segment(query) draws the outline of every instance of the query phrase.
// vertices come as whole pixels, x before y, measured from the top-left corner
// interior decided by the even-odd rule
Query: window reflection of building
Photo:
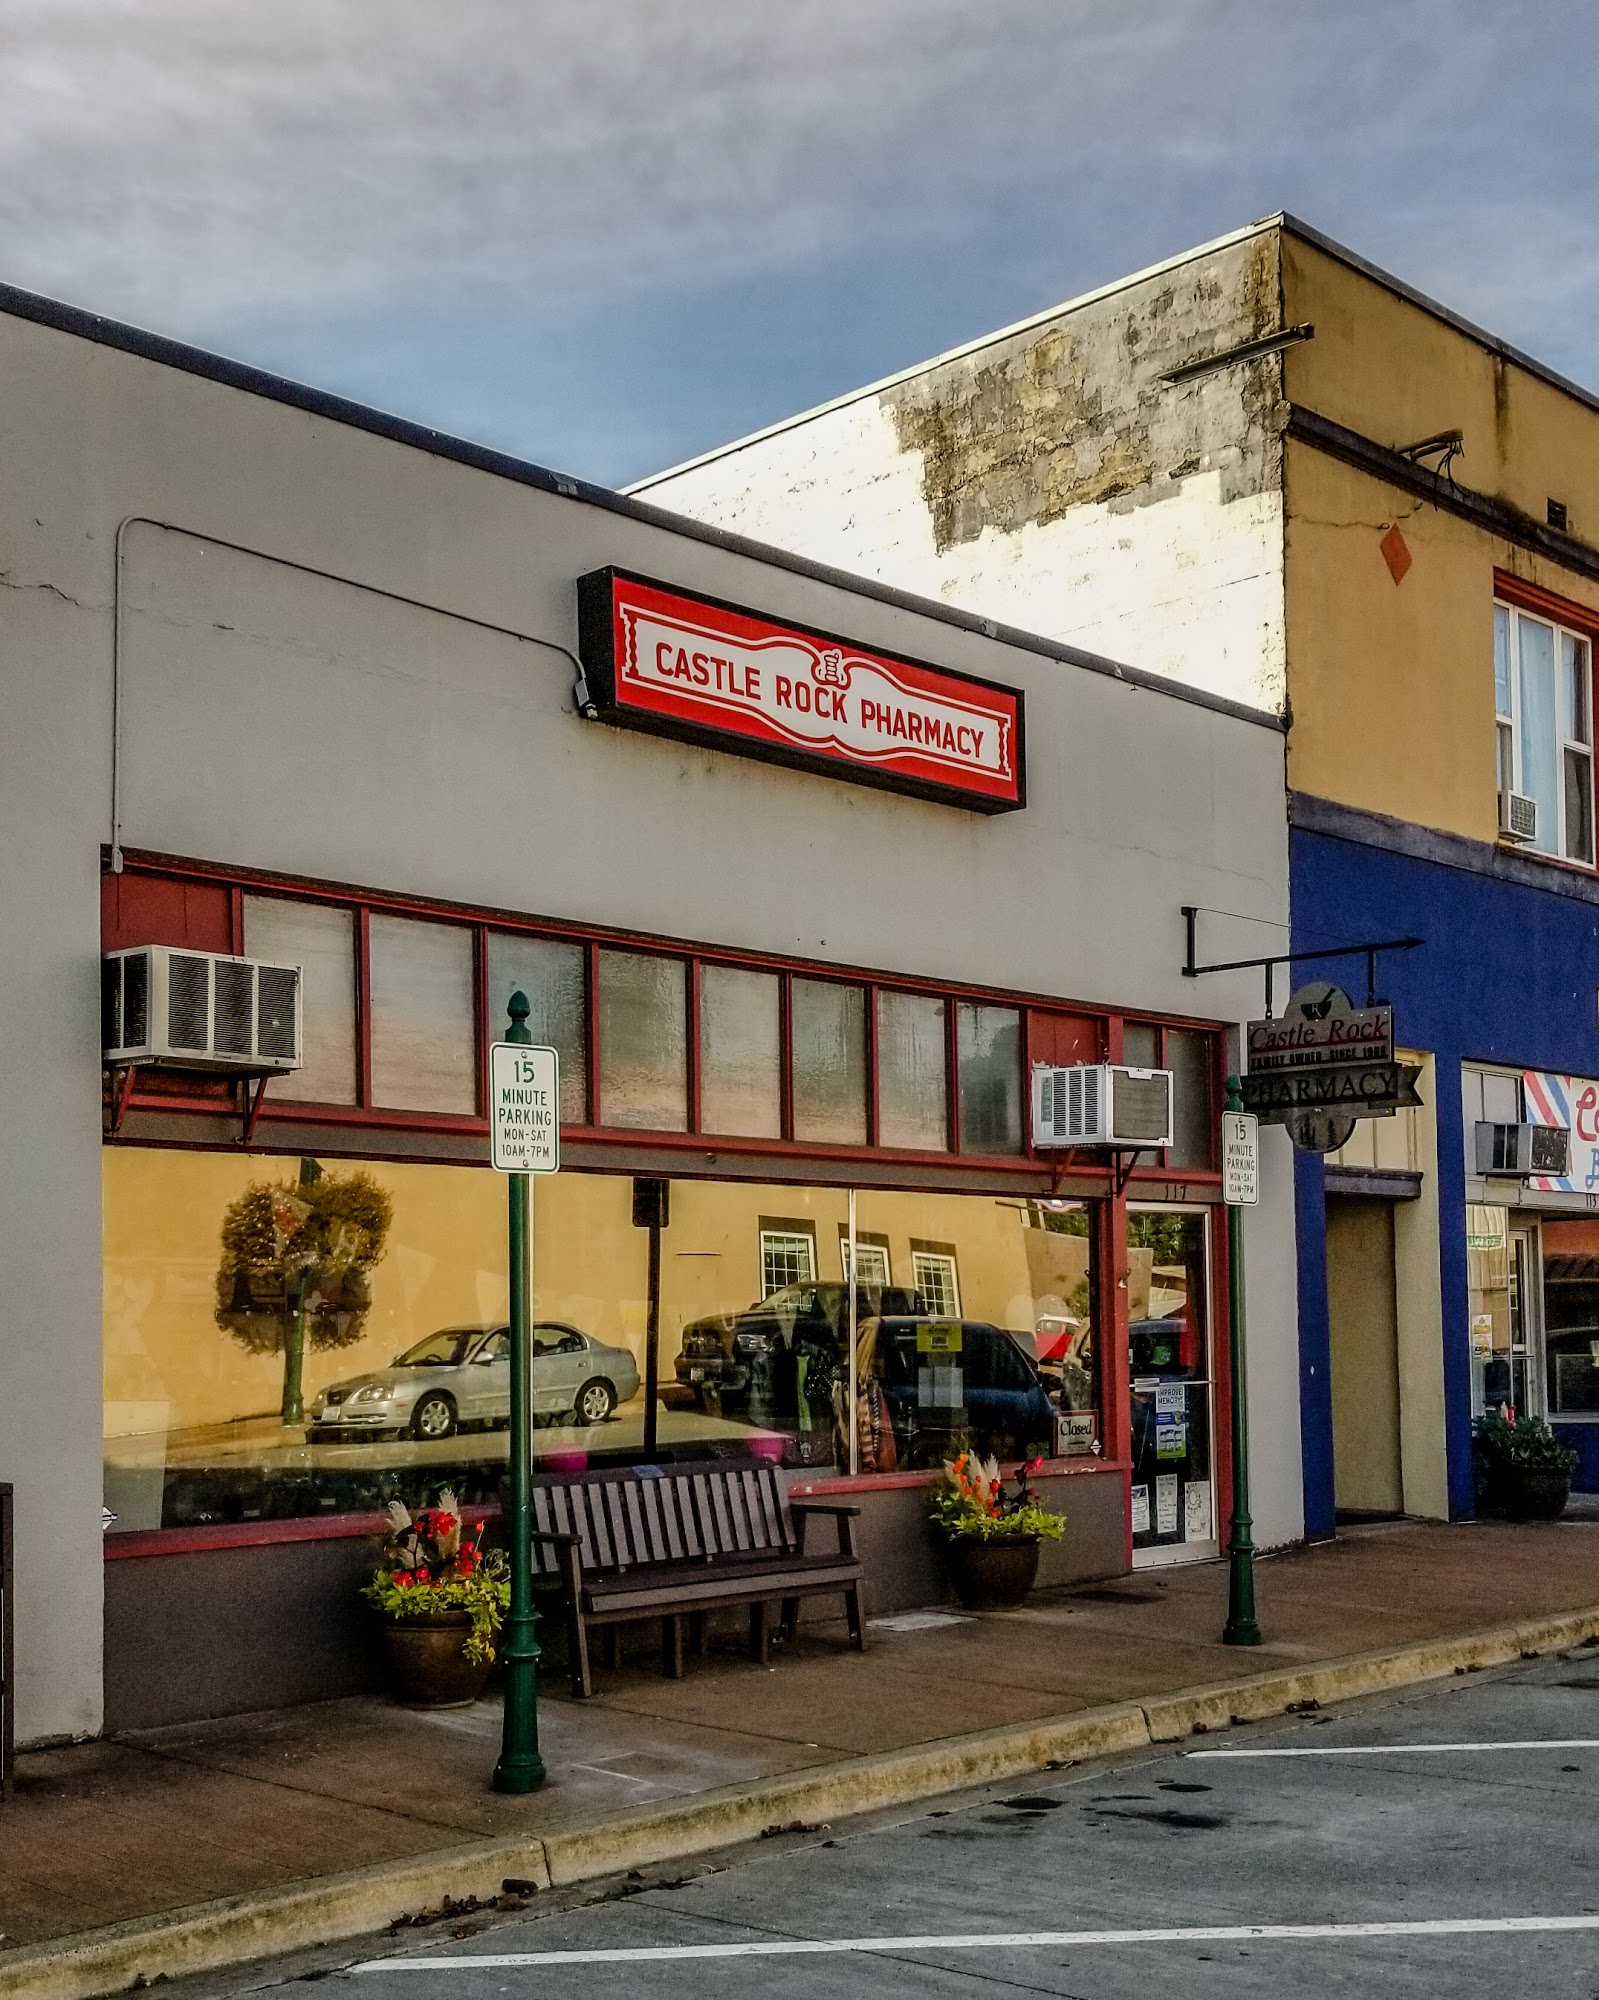
[[[960,1291],[956,1255],[952,1249],[924,1247],[912,1249],[911,1262],[915,1288],[924,1310],[931,1314],[957,1318],[961,1311]]]
[[[763,1298],[810,1281],[816,1276],[814,1236],[809,1231],[785,1230],[764,1227],[760,1230],[761,1280]]]
[[[858,1400],[878,1357],[875,1462],[894,1456],[899,1465],[926,1465],[966,1443],[986,1452],[1092,1450],[1100,1435],[1090,1203],[1045,1205],[983,1196],[858,1189],[852,1284],[848,1190],[678,1179],[662,1248],[659,1452],[677,1458],[755,1451],[795,1466],[848,1469],[851,1382]],[[123,1146],[105,1153],[107,1498],[122,1528],[365,1511],[449,1479],[469,1500],[495,1497],[507,1444],[489,1373],[469,1359],[493,1346],[452,1333],[438,1383],[457,1420],[413,1435],[401,1417],[361,1436],[317,1413],[345,1408],[355,1389],[446,1328],[491,1330],[506,1317],[504,1183],[481,1167],[365,1162],[393,1206],[388,1246],[370,1275],[371,1308],[356,1345],[305,1354],[306,1423],[289,1426],[280,1416],[281,1356],[246,1351],[218,1324],[219,1219],[251,1183],[293,1181],[297,1160]],[[535,1357],[536,1453],[597,1464],[630,1462],[642,1452],[647,1235],[632,1225],[628,1177],[565,1171],[535,1183],[535,1321],[627,1358],[615,1408],[586,1423],[576,1413],[583,1368],[556,1373],[563,1350],[546,1340]],[[851,1298],[859,1345],[851,1371]]]

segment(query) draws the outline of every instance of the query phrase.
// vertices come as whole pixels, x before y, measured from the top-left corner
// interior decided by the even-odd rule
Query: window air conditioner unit
[[[1568,1128],[1534,1124],[1479,1121],[1475,1123],[1476,1169],[1479,1176],[1522,1178],[1540,1177],[1561,1178],[1568,1176],[1570,1161],[1570,1134]]]
[[[301,968],[165,946],[149,945],[106,955],[102,961],[102,1059],[108,1064],[266,1074],[293,1071],[302,1066]]]
[[[1536,801],[1529,797],[1510,791],[1501,791],[1498,796],[1499,806],[1499,830],[1502,837],[1521,842],[1531,842],[1537,839],[1538,810]]]
[[[1037,1066],[1033,1072],[1032,1105],[1033,1144],[1039,1148],[1099,1146],[1131,1150],[1162,1149],[1172,1145],[1173,1072],[1106,1065],[1068,1067]]]

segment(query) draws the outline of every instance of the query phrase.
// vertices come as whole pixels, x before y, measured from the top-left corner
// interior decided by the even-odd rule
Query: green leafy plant
[[[316,1161],[303,1160],[297,1182],[254,1183],[226,1210],[221,1227],[221,1256],[215,1287],[217,1324],[254,1354],[283,1353],[286,1362],[281,1414],[288,1424],[303,1421],[301,1374],[304,1350],[346,1348],[361,1339],[371,1303],[370,1273],[383,1256],[393,1208],[386,1192],[368,1172],[324,1173]]]
[[[1041,1457],[1017,1467],[1009,1488],[996,1461],[963,1450],[955,1460],[946,1463],[932,1503],[931,1519],[950,1539],[995,1539],[1034,1537],[1044,1540],[1060,1539],[1066,1517],[1041,1505],[1027,1477],[1042,1465]]]
[[[1512,1470],[1544,1471],[1570,1474],[1578,1462],[1578,1453],[1561,1443],[1541,1417],[1519,1416],[1509,1407],[1479,1417],[1474,1426],[1475,1449],[1483,1469],[1491,1475]]]
[[[454,1492],[443,1490],[436,1506],[411,1512],[399,1501],[389,1503],[390,1528],[379,1567],[361,1594],[380,1611],[396,1621],[426,1618],[445,1612],[468,1612],[472,1620],[463,1651],[465,1657],[477,1663],[494,1658],[496,1636],[509,1605],[510,1588],[505,1557],[499,1550],[483,1552],[479,1538],[464,1527]]]

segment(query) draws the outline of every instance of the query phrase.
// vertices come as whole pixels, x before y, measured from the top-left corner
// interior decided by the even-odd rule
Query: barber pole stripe
[[[1523,1072],[1524,1097],[1530,1121],[1538,1125],[1571,1128],[1572,1081],[1568,1076],[1528,1070]],[[1528,1180],[1529,1187],[1541,1192],[1572,1192],[1576,1190],[1570,1177],[1537,1176]]]

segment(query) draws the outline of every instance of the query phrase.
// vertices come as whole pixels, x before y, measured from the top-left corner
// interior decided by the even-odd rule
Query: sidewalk
[[[733,1628],[677,1683],[660,1677],[644,1631],[588,1704],[567,1698],[555,1638],[540,1719],[550,1784],[532,1798],[502,1799],[487,1788],[499,1738],[498,1702],[429,1716],[365,1698],[170,1729],[22,1756],[14,1804],[0,1810],[0,1976],[13,1949],[223,1898],[245,1896],[493,1839],[539,1838],[613,1821],[644,1808],[856,1758],[1326,1662],[1599,1605],[1599,1518],[1544,1525],[1379,1526],[1259,1564],[1259,1615],[1268,1643],[1248,1652],[1221,1646],[1227,1573],[1220,1563],[1139,1574],[1106,1585],[1040,1594],[1018,1611],[976,1617],[948,1612],[917,1613],[873,1625],[864,1658],[845,1649],[842,1628],[808,1627],[763,1670],[742,1657]]]

